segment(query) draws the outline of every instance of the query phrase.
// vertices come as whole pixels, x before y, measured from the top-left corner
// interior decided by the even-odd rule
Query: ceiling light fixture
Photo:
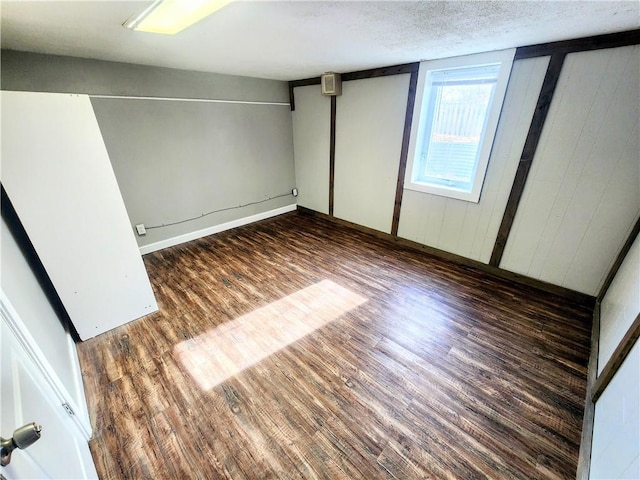
[[[123,25],[131,30],[172,35],[177,33],[192,25],[218,10],[229,4],[233,0],[156,0],[153,4],[146,9],[140,14],[128,20]]]

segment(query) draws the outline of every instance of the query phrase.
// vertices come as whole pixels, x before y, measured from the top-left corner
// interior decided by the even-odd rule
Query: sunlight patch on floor
[[[364,303],[367,299],[329,280],[324,280],[215,328],[197,337],[182,342],[174,347],[174,354],[197,382],[203,390],[208,390],[334,320],[350,310]]]

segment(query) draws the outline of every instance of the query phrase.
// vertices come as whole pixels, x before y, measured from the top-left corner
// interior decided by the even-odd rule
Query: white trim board
[[[297,204],[291,204],[286,206],[264,212],[206,228],[174,237],[138,247],[142,256],[143,255],[201,238],[210,235],[218,233],[238,227],[246,225],[269,218],[293,211],[297,210]]]

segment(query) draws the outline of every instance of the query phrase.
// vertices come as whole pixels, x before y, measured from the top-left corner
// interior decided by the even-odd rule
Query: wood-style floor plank
[[[94,436],[90,446],[102,479],[213,479],[476,479],[574,478],[581,431],[590,338],[591,310],[556,296],[494,278],[469,268],[458,266],[318,218],[293,213],[149,254],[144,259],[161,310],[78,345]]]

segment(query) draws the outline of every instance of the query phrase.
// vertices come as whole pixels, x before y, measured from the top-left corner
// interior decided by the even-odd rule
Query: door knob
[[[27,424],[15,430],[12,437],[7,439],[0,437],[0,465],[5,466],[10,463],[12,451],[17,448],[24,449],[31,445],[40,438],[42,427],[34,422],[33,423]]]

